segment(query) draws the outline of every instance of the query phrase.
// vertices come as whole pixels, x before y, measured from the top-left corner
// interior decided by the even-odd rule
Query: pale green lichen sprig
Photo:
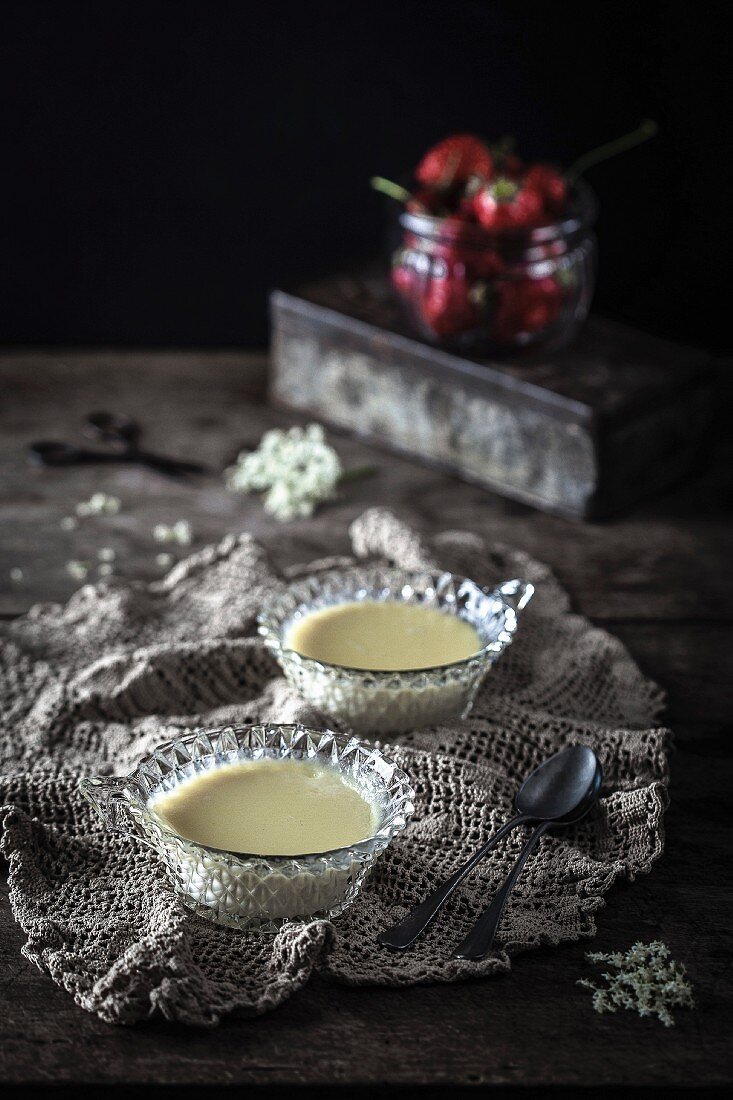
[[[310,424],[304,428],[294,427],[287,430],[274,429],[265,433],[257,449],[251,452],[242,452],[232,467],[225,471],[226,484],[229,490],[243,492],[262,492],[265,510],[281,521],[310,517],[320,503],[333,499],[338,484],[344,480],[370,472],[367,468],[345,471],[335,450],[327,443],[322,425]]]
[[[662,941],[653,941],[647,944],[637,942],[625,953],[617,952],[608,954],[596,952],[587,953],[586,958],[596,964],[605,964],[612,969],[602,974],[606,986],[598,986],[586,978],[577,983],[593,992],[593,1008],[600,1013],[616,1012],[620,1008],[637,1011],[640,1016],[656,1016],[667,1028],[675,1024],[670,1009],[674,1007],[694,1007],[692,988],[686,976],[686,968],[669,958],[670,950]]]

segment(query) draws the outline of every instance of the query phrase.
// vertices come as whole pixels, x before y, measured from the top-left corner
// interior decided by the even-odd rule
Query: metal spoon
[[[510,830],[521,825],[541,822],[545,826],[563,823],[563,819],[586,800],[590,788],[597,783],[595,798],[599,789],[602,774],[600,764],[592,750],[584,746],[576,745],[557,753],[545,761],[526,778],[515,796],[514,804],[518,814],[508,821],[439,888],[396,925],[383,931],[377,938],[380,943],[395,950],[403,950],[410,946],[432,920],[460,883]]]
[[[554,826],[574,824],[586,816],[598,799],[602,782],[602,767],[591,749],[585,749],[586,761],[581,761],[579,753],[577,779],[580,796],[575,807],[557,820],[545,820],[538,824],[522,850],[514,866],[489,906],[475,924],[466,937],[453,953],[453,958],[479,959],[485,956],[491,948],[505,905],[529,855],[545,831]],[[586,790],[580,794],[584,775],[586,782]],[[568,790],[568,796],[572,799],[572,792]],[[576,750],[585,748],[577,745]]]

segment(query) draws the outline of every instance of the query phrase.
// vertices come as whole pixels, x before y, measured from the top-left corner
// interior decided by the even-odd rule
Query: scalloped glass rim
[[[412,571],[380,566],[355,566],[324,571],[293,583],[263,606],[258,616],[258,630],[268,648],[274,652],[279,661],[283,659],[315,671],[328,670],[345,673],[349,678],[386,682],[397,677],[409,681],[474,664],[490,654],[498,655],[511,643],[518,625],[518,614],[533,595],[533,585],[522,585],[523,592],[515,609],[509,604],[502,589],[519,582],[504,582],[487,591],[469,578],[446,571]],[[432,599],[442,609],[455,609],[455,596],[444,603],[439,599],[451,590],[459,594],[462,590],[481,600],[500,601],[504,620],[501,629],[473,654],[455,662],[413,669],[373,670],[335,664],[307,657],[283,644],[283,638],[292,619],[299,613],[345,602],[377,598],[411,600],[404,593],[408,587],[414,596],[420,589],[420,582],[428,580]],[[341,592],[334,598],[322,598],[328,583],[341,580]],[[465,617],[481,633],[481,617]],[[495,607],[491,615],[499,613]]]
[[[141,760],[133,771],[118,781],[120,794],[126,793],[128,806],[143,834],[153,833],[159,842],[170,841],[181,846],[195,858],[202,850],[218,860],[235,861],[251,868],[275,866],[282,870],[285,865],[299,871],[306,862],[344,857],[368,858],[378,855],[406,825],[414,810],[414,792],[407,774],[379,749],[352,736],[347,737],[328,730],[319,730],[298,724],[265,723],[260,725],[199,728],[187,736],[164,742]],[[235,760],[268,758],[277,759],[294,757],[306,759],[322,758],[346,774],[357,775],[354,765],[358,762],[363,770],[370,771],[382,784],[385,798],[379,829],[369,837],[354,843],[325,851],[295,855],[257,854],[219,849],[186,838],[169,828],[155,812],[151,804],[155,796],[190,778],[190,772],[181,779],[180,772],[193,766],[193,773],[213,769],[197,765],[213,756],[219,758],[215,768]],[[336,766],[351,757],[349,769]],[[177,777],[165,786],[164,781],[172,776]]]

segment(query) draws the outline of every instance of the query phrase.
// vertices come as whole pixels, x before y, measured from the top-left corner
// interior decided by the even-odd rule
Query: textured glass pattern
[[[534,587],[517,580],[507,581],[488,592],[469,579],[446,572],[414,572],[377,566],[367,566],[325,571],[291,585],[263,608],[258,620],[260,634],[275,655],[292,687],[321,711],[359,733],[380,734],[401,732],[467,715],[484,675],[511,641],[517,627],[518,614],[530,600]],[[341,603],[362,600],[397,600],[429,606],[464,618],[476,628],[483,646],[478,654],[453,664],[427,669],[400,671],[367,671],[319,662],[284,647],[284,640],[291,624],[313,610]]]
[[[460,219],[407,210],[400,217],[403,241],[392,257],[392,284],[415,331],[430,341],[465,352],[498,353],[529,347],[550,351],[569,344],[584,321],[591,305],[596,275],[596,242],[592,230],[597,210],[596,198],[582,180],[571,189],[567,211],[554,222],[523,228],[492,230]],[[451,287],[451,297],[445,297],[445,286]]]
[[[413,793],[408,777],[378,749],[353,739],[296,725],[259,725],[196,730],[192,735],[163,744],[140,763],[133,773],[123,778],[93,778],[80,781],[82,792],[109,826],[144,841],[162,860],[174,887],[184,903],[203,917],[234,926],[275,928],[288,919],[337,916],[353,901],[373,861],[405,826],[413,810]],[[322,760],[342,772],[378,809],[379,828],[372,838],[328,852],[296,857],[254,856],[225,852],[181,838],[167,828],[148,806],[154,797],[202,771],[240,760],[265,758]]]

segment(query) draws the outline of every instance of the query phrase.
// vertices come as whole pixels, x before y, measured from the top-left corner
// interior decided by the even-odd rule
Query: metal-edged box
[[[597,317],[591,317],[573,346],[558,352],[504,360],[474,358],[429,345],[408,333],[385,281],[346,276],[317,283],[294,292],[276,290],[271,294],[272,344],[271,399],[371,441],[428,462],[491,490],[551,512],[587,519],[604,517],[673,482],[690,468],[713,412],[714,375],[708,354],[677,345]]]

